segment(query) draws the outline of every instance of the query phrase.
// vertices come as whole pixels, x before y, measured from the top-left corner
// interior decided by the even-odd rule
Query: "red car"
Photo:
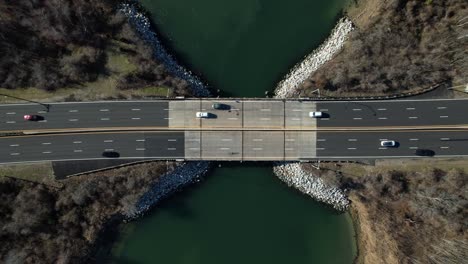
[[[24,115],[24,120],[29,121],[36,121],[40,119],[40,116],[36,115]]]

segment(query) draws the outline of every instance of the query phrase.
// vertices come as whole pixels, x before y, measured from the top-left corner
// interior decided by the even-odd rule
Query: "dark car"
[[[112,158],[116,158],[120,157],[120,154],[118,152],[114,151],[104,151],[102,154],[103,157]]]
[[[212,106],[213,109],[220,110],[229,110],[232,108],[229,105],[220,103],[213,103]]]
[[[421,156],[434,156],[435,154],[436,153],[432,150],[428,149],[417,149],[415,152],[416,155]]]

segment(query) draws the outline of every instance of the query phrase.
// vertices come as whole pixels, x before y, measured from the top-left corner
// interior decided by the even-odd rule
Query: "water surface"
[[[273,175],[271,167],[252,164],[247,165],[217,168],[206,180],[169,198],[162,203],[148,216],[126,225],[119,241],[114,248],[114,261],[120,263],[221,264],[258,263],[280,264],[321,263],[348,264],[352,262],[355,252],[352,230],[346,214],[340,214],[315,202],[310,198],[286,186]]]
[[[265,90],[273,90],[276,84],[290,68],[315,48],[329,35],[346,0],[291,0],[287,1],[269,0],[140,0],[144,7],[151,13],[158,30],[179,59],[191,70],[202,76],[212,87],[223,91],[222,96],[264,97]]]
[[[287,187],[273,175],[271,165],[262,166],[254,163],[234,163],[229,165],[225,163],[222,168],[217,168],[201,183],[175,195],[161,203],[146,217],[126,225],[113,249],[113,259],[115,263],[226,264],[251,264],[351,263],[356,253],[352,227],[347,214],[339,214],[291,188]],[[265,91],[273,89],[275,85],[292,66],[321,43],[336,23],[338,13],[344,4],[345,0],[295,0],[285,1],[263,0],[141,0],[142,4],[151,13],[161,35],[180,61],[191,70],[202,76],[211,86],[222,90],[221,96],[263,97]]]

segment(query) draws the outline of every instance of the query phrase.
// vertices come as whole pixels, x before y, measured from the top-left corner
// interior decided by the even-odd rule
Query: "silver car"
[[[382,140],[381,142],[381,146],[384,147],[395,147],[396,145],[396,141],[392,140]]]

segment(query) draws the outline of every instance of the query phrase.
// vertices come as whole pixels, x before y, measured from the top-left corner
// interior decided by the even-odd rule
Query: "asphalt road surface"
[[[174,159],[193,157],[198,153],[216,153],[210,159],[226,159],[223,153],[230,153],[229,159],[241,161],[243,156],[283,160],[286,154],[294,150],[298,157],[307,153],[307,158],[358,158],[415,157],[415,149],[429,149],[434,151],[437,157],[468,156],[468,132],[464,130],[452,130],[441,131],[419,130],[399,132],[395,130],[388,130],[387,127],[416,127],[428,129],[434,126],[453,125],[468,125],[468,100],[377,101],[325,102],[295,102],[293,107],[284,107],[284,102],[280,100],[243,103],[231,100],[240,106],[224,112],[211,110],[211,103],[217,100],[202,100],[193,100],[185,105],[180,99],[172,110],[168,101],[134,101],[112,102],[56,103],[47,105],[24,104],[0,105],[0,131],[11,131],[53,129],[84,129],[90,132],[82,133],[0,137],[0,163],[38,161],[104,159],[103,152],[118,152],[118,158],[137,158]],[[218,119],[201,120],[195,119],[195,112],[202,110],[216,112]],[[284,131],[288,124],[297,128],[294,133],[304,133],[297,136],[295,143],[288,141]],[[24,121],[23,114],[39,114],[45,119],[37,122]],[[399,146],[392,148],[380,147],[380,141],[384,139],[397,141]],[[311,120],[307,113],[312,110],[325,112],[325,118]],[[203,133],[198,145],[190,141],[196,133]],[[338,128],[344,131],[315,132],[318,128],[333,129]],[[92,130],[103,128],[116,129],[116,131],[101,133]],[[124,128],[129,127],[143,132],[118,132]],[[377,127],[387,131],[366,131],[366,127]],[[362,128],[363,132],[345,130],[349,128]],[[223,127],[226,133],[211,133]],[[195,134],[183,130],[189,126]],[[207,138],[210,134],[217,135],[219,139],[213,137]],[[269,131],[271,126],[275,128],[275,132]],[[158,130],[149,132],[148,127]]]
[[[168,125],[168,102],[162,101],[131,101],[127,102],[107,102],[73,103],[59,103],[49,104],[48,106],[36,104],[22,104],[0,105],[0,131],[47,129],[78,128],[128,127],[157,127],[166,128]],[[44,119],[36,122],[23,120],[24,114],[32,114],[41,116]]]
[[[344,157],[373,158],[398,157],[416,157],[415,153],[416,149],[429,149],[435,152],[435,156],[468,156],[468,132],[464,131],[434,131],[430,132],[426,131],[409,131],[407,132],[319,132],[317,136],[317,156],[324,158],[340,158]],[[381,140],[394,140],[398,143],[396,147],[382,147],[380,144]]]
[[[113,152],[118,153],[119,158],[144,158],[169,159],[184,158],[184,132],[138,132],[136,133],[110,133],[88,134],[67,134],[47,136],[23,137],[0,137],[0,163],[22,162],[29,161],[75,160],[99,159],[108,158],[103,156],[103,152]]]
[[[352,127],[375,126],[418,126],[441,125],[453,125],[468,124],[468,100],[396,100],[394,101],[350,101],[328,102],[321,102],[317,103],[317,109],[326,113],[326,117],[318,120],[318,127]]]

